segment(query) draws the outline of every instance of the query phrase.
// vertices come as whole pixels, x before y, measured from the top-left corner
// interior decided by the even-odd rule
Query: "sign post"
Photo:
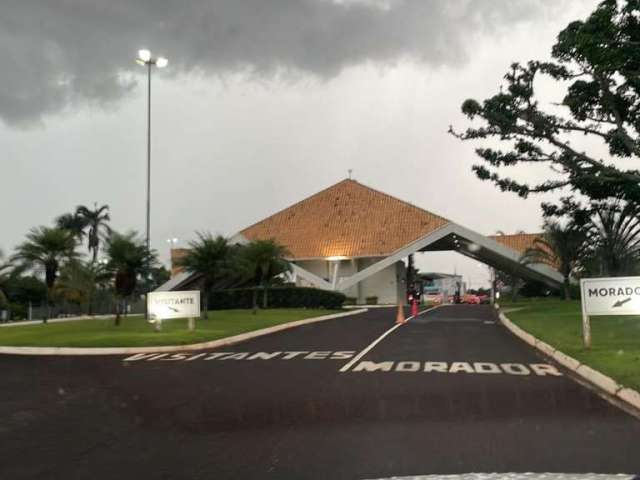
[[[584,293],[582,293],[583,300],[581,301],[582,315],[582,322],[583,342],[586,349],[591,349],[591,331],[590,324],[589,315],[586,308],[586,303],[584,300]],[[582,292],[584,292],[583,281],[581,279],[581,286]]]
[[[200,313],[200,291],[163,291],[161,292],[149,292],[147,299],[147,308],[149,316],[149,321],[155,322],[155,331],[161,331],[162,320],[166,319],[181,318],[188,318],[188,327],[190,332],[195,329],[195,319]]]
[[[585,348],[589,349],[591,345],[591,337],[590,316],[611,315],[640,315],[640,277],[610,277],[608,278],[591,278],[581,279],[581,297],[583,338]]]

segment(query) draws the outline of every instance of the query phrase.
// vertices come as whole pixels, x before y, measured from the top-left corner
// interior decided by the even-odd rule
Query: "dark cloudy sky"
[[[484,98],[496,92],[510,62],[547,57],[556,35],[569,21],[586,16],[598,2],[584,0],[0,0],[0,144],[2,148],[0,194],[0,248],[10,251],[33,225],[51,224],[54,217],[81,204],[110,204],[115,229],[145,229],[145,71],[133,62],[138,48],[146,47],[169,58],[169,67],[153,74],[153,177],[152,244],[166,256],[168,237],[177,237],[184,245],[197,229],[230,234],[344,178],[351,167],[357,180],[482,232],[536,230],[541,222],[538,197],[524,201],[477,180],[469,169],[476,160],[472,145],[462,144],[446,133],[449,124],[463,128],[467,124],[458,109],[467,97]],[[423,270],[459,270],[475,283],[485,280],[487,271],[452,254],[431,254],[420,261]],[[561,92],[545,85],[549,101],[559,101]]]

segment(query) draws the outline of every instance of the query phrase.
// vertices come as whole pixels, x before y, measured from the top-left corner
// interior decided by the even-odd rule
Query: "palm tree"
[[[148,272],[145,272],[146,279],[143,277],[136,287],[136,294],[143,295],[156,289],[168,281],[171,277],[170,271],[162,265],[156,265],[155,267],[151,267]]]
[[[105,264],[101,263],[84,262],[79,260],[75,260],[66,264],[61,270],[55,290],[56,294],[64,298],[68,301],[81,305],[88,304],[88,314],[92,316],[93,310],[93,302],[98,286],[107,282],[110,276]]]
[[[66,213],[56,218],[55,223],[56,227],[58,228],[67,230],[73,233],[75,237],[79,240],[83,239],[85,235],[84,231],[87,225],[85,219],[74,213]]]
[[[81,205],[77,207],[75,215],[83,221],[85,226],[89,228],[87,236],[88,242],[88,248],[92,253],[92,263],[96,262],[101,240],[106,238],[110,234],[111,230],[108,224],[110,220],[109,209],[109,205],[103,205],[99,208],[95,202],[93,210]]]
[[[587,226],[587,234],[592,245],[591,266],[593,274],[605,276],[614,276],[633,275],[637,273],[640,262],[640,210],[636,205],[623,203],[618,200],[611,203],[596,204]]]
[[[50,314],[50,298],[60,267],[77,257],[75,236],[69,230],[42,226],[32,229],[27,235],[27,241],[18,246],[12,260],[18,263],[24,268],[35,270],[43,270],[45,275],[47,311],[44,320],[45,324]]]
[[[177,263],[189,272],[201,275],[202,279],[203,309],[203,318],[208,318],[208,300],[211,293],[216,282],[226,275],[230,275],[233,269],[232,268],[234,249],[228,242],[226,238],[220,235],[213,237],[210,233],[196,232],[198,239],[189,243],[189,250]]]
[[[242,247],[241,257],[246,268],[256,285],[263,288],[263,308],[268,308],[268,287],[270,287],[274,278],[282,274],[291,270],[290,263],[284,259],[289,253],[285,247],[278,244],[274,239],[268,240],[256,240]],[[257,302],[257,292],[254,288],[253,299],[253,311],[256,312]]]
[[[588,253],[585,231],[572,223],[563,226],[557,222],[547,221],[544,226],[542,236],[535,239],[533,246],[526,250],[521,257],[521,261],[526,264],[543,263],[557,269],[563,275],[563,291],[565,300],[570,300],[570,278],[580,270]]]
[[[146,270],[147,265],[154,265],[156,261],[156,254],[152,251],[147,253],[146,243],[133,231],[126,234],[114,232],[106,239],[106,251],[108,258],[107,267],[114,277],[115,292],[121,301],[117,303],[115,322],[116,327],[120,325],[121,312],[125,310],[127,299],[131,297],[136,288],[138,277],[142,275]]]
[[[5,291],[4,290],[6,282],[8,279],[8,273],[13,267],[12,263],[6,258],[2,250],[0,250],[0,310],[5,309],[8,303]]]

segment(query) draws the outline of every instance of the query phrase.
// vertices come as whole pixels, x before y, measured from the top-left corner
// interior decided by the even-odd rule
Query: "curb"
[[[0,346],[0,354],[27,355],[52,356],[59,355],[89,356],[100,355],[121,355],[125,354],[179,352],[215,348],[232,345],[262,336],[322,321],[357,315],[368,311],[366,308],[347,312],[316,317],[282,324],[233,336],[201,343],[185,345],[138,347],[106,347],[102,348],[88,347],[22,347]]]
[[[606,393],[630,407],[636,412],[636,416],[640,414],[640,393],[635,390],[619,384],[613,379],[567,355],[535,337],[514,324],[502,311],[498,310],[498,313],[501,323],[516,336],[525,342],[553,359],[565,368],[589,384]]]
[[[391,304],[361,304],[359,305],[344,305],[343,308],[346,309],[362,309],[389,308],[397,308],[397,305]]]
[[[47,323],[60,323],[72,321],[91,320],[98,319],[113,318],[114,314],[107,314],[103,315],[87,316],[89,315],[80,316],[57,318],[52,318],[48,319]],[[45,322],[41,319],[36,320],[24,321],[13,321],[5,323],[0,323],[0,328],[7,328],[19,326],[41,325]],[[141,315],[139,314],[131,314],[134,315]]]

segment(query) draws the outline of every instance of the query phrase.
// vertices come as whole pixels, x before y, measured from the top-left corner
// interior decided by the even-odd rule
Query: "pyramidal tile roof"
[[[340,256],[351,257],[364,257],[385,256],[449,223],[446,219],[350,179],[346,179],[287,208],[239,232],[249,240],[274,239],[289,250],[291,259],[308,259]]]
[[[492,239],[503,245],[512,249],[519,253],[523,253],[528,249],[534,246],[536,239],[542,237],[542,233],[517,233],[515,234],[501,234],[488,236]]]

